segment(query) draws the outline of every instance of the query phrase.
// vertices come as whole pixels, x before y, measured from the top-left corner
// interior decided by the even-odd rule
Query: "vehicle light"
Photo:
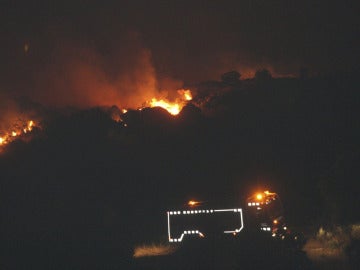
[[[192,207],[196,206],[200,203],[198,201],[190,200],[188,203],[189,206]]]

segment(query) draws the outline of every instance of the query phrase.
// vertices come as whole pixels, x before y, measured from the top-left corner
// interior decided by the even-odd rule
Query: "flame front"
[[[175,99],[176,100],[172,102],[167,99],[163,98],[162,99],[152,98],[152,99],[149,103],[150,107],[160,107],[166,110],[171,114],[174,115],[178,115],[181,111],[188,101],[192,100],[192,95],[190,90],[186,89],[181,89],[177,91],[179,97]]]
[[[0,134],[0,147],[5,145],[13,141],[18,137],[24,134],[31,132],[35,126],[36,126],[34,121],[33,120],[29,120],[21,127],[19,127],[15,129],[3,132],[4,133]]]

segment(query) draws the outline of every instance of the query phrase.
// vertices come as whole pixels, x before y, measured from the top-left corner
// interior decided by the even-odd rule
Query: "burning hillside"
[[[19,114],[12,117],[14,119],[13,121],[8,119],[6,120],[7,124],[1,123],[0,136],[0,147],[3,147],[8,144],[16,140],[33,131],[34,127],[39,127],[39,124],[33,120],[29,119],[25,119],[20,113],[13,112],[13,114]],[[164,109],[170,114],[174,116],[178,115],[186,104],[192,99],[192,92],[188,89],[180,89],[175,92],[177,93],[176,97],[172,99],[168,98],[166,94],[158,95],[161,97],[154,97],[150,100],[143,102],[144,106],[137,109],[136,110],[142,110],[146,108],[154,108],[159,107]],[[125,114],[129,109],[134,110],[133,108],[129,108],[127,109],[122,109],[121,111],[117,109],[115,113],[113,109],[110,113],[110,117],[117,122],[122,120],[121,114]],[[126,122],[124,126],[127,126]]]
[[[39,127],[39,125],[33,120],[18,120],[10,127],[6,130],[0,130],[0,149],[6,145],[20,138],[21,138],[27,134],[32,132],[35,127]]]

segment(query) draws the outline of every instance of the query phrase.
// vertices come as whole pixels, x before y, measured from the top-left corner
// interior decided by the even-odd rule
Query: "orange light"
[[[1,129],[2,135],[0,138],[0,146],[3,146],[9,143],[10,143],[23,134],[27,133],[32,131],[35,126],[36,126],[34,121],[31,120],[27,122],[24,122],[22,126],[15,130],[3,131]]]
[[[259,192],[256,196],[257,200],[262,200],[263,199],[263,195],[260,193]]]
[[[188,205],[191,207],[193,207],[199,204],[199,202],[191,200],[188,202]]]
[[[177,91],[178,95],[178,97],[173,101],[169,101],[168,99],[164,98],[161,99],[153,98],[148,102],[146,103],[151,107],[160,107],[166,110],[171,114],[174,115],[178,115],[182,109],[186,104],[188,101],[192,100],[192,95],[190,90],[186,89],[181,89]]]
[[[178,94],[182,96],[185,100],[189,101],[192,100],[192,95],[190,90],[180,89],[182,90],[178,90]]]
[[[168,111],[170,114],[175,115],[179,114],[181,109],[179,104],[175,103],[173,103],[166,101],[162,99],[160,100],[155,99],[157,98],[153,98],[150,103],[150,106],[153,107],[160,107]]]
[[[273,221],[274,224],[278,224],[278,222],[276,219],[274,220]]]

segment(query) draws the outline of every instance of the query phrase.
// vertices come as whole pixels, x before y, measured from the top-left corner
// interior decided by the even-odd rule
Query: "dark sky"
[[[0,68],[2,92],[22,94],[44,103],[82,105],[106,104],[114,100],[129,106],[136,105],[125,98],[139,93],[145,99],[158,89],[167,89],[181,87],[183,83],[190,83],[219,78],[221,74],[230,70],[238,70],[244,77],[251,77],[258,68],[268,68],[274,76],[297,75],[301,67],[308,67],[311,73],[353,70],[358,67],[359,29],[358,11],[355,7],[355,1],[303,1],[281,0],[195,1],[76,1],[2,1],[0,9],[2,46]],[[55,95],[67,90],[66,95]],[[49,90],[54,98],[49,98]],[[104,98],[92,98],[96,95]]]

